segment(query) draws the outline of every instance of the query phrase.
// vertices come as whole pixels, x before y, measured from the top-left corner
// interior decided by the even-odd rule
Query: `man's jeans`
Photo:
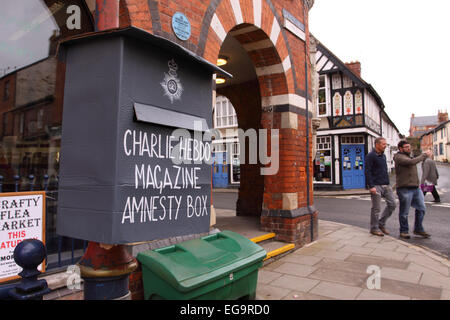
[[[388,218],[391,216],[396,207],[395,199],[394,194],[390,186],[386,185],[379,185],[375,187],[378,193],[374,194],[371,194],[372,204],[370,225],[371,231],[378,231],[380,227],[384,227]],[[379,219],[379,214],[381,211],[381,197],[385,198],[387,205]]]
[[[422,224],[426,210],[424,199],[424,196],[420,188],[397,188],[397,194],[399,199],[400,207],[399,211],[400,233],[409,233],[408,216],[410,207],[415,208],[415,224],[414,231],[419,232],[425,232]]]

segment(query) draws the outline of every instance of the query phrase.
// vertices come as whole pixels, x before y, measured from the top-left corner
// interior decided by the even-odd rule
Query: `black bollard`
[[[20,177],[19,175],[15,175],[14,177],[15,183],[15,192],[18,192],[19,190],[19,183]]]
[[[44,191],[48,192],[47,191],[48,189],[48,185],[49,177],[46,173],[43,178],[44,180]]]
[[[30,191],[34,191],[34,177],[35,179],[34,175],[30,174],[28,178],[29,178],[30,184]]]
[[[48,287],[46,280],[38,280],[37,277],[42,273],[36,269],[43,261],[46,256],[46,250],[45,246],[41,241],[34,239],[27,239],[18,244],[14,251],[14,261],[24,270],[18,275],[23,278],[17,286],[9,292],[10,298],[17,300],[42,300],[44,295],[50,293],[51,291]]]

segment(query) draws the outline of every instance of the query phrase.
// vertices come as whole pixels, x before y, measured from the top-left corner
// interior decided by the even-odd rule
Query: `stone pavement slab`
[[[397,280],[401,281],[414,283],[418,284],[422,276],[422,272],[416,272],[412,271],[402,270],[394,268],[387,267],[383,267],[382,269],[381,267],[381,275],[384,280],[384,278],[388,279]]]
[[[350,256],[352,254],[348,252],[338,251],[330,249],[323,249],[318,252],[314,254],[314,256],[319,257],[326,257],[334,259],[343,260],[344,260]]]
[[[316,270],[318,268],[314,267],[305,265],[286,262],[277,268],[272,271],[279,273],[280,273],[297,276],[304,277],[308,276]]]
[[[287,255],[284,259],[284,261],[295,263],[301,265],[306,265],[313,266],[320,262],[323,258],[314,256],[295,254],[289,254],[291,255]]]
[[[420,281],[420,285],[428,286],[450,290],[450,278],[448,277],[442,276],[426,273],[424,273]]]
[[[450,290],[443,290],[441,298],[441,300],[450,300]]]
[[[280,300],[287,296],[287,295],[293,290],[280,287],[270,286],[270,285],[258,283],[256,297],[257,300]]]
[[[388,249],[381,248],[377,248],[379,249],[376,249],[369,255],[376,256],[391,260],[397,260],[401,261],[408,255],[405,253],[398,252],[391,250],[393,249],[386,248]]]
[[[369,248],[358,246],[351,245],[347,245],[337,250],[339,251],[358,254],[366,255],[370,255],[375,249],[373,248]]]
[[[395,260],[389,260],[382,257],[373,256],[369,256],[357,254],[354,254],[345,260],[348,261],[366,264],[367,266],[372,265],[376,265],[382,267],[391,267],[399,269],[407,269],[409,265],[409,263],[407,262]]]
[[[344,300],[352,300],[356,299],[363,289],[358,287],[344,285],[325,281],[323,281],[311,290],[312,294],[328,297],[335,299]]]
[[[441,263],[427,256],[421,255],[416,253],[414,254],[409,254],[405,257],[405,261],[413,262],[414,263],[422,266],[426,268],[431,269],[436,272],[441,274],[446,277],[450,276],[449,275],[449,268]]]
[[[263,269],[258,272],[258,284],[267,284],[276,279],[282,276],[283,274],[266,270]]]
[[[393,280],[385,278],[381,278],[381,291],[389,293],[396,294],[409,297],[413,299],[428,300],[438,300],[441,298],[442,290],[438,288],[434,287],[415,284],[408,282]]]
[[[284,275],[280,277],[269,283],[269,285],[302,292],[307,292],[317,285],[320,281],[312,279],[307,278],[288,275]]]
[[[319,262],[319,263],[315,265],[318,268],[322,268],[336,270],[346,271],[354,273],[365,274],[366,274],[367,268],[370,264],[366,264],[348,261],[336,260],[337,259],[327,258],[323,258],[323,260]]]
[[[321,296],[309,293],[300,292],[292,291],[281,300],[333,300],[332,298]]]
[[[410,297],[394,294],[383,292],[384,291],[374,290],[364,289],[357,298],[357,300],[411,300],[411,298]]]
[[[308,278],[333,282],[356,287],[360,287],[367,282],[366,281],[369,276],[368,274],[357,273],[350,271],[339,270],[324,268],[320,268],[310,274]]]

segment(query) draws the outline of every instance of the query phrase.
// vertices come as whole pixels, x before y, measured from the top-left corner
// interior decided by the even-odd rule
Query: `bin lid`
[[[167,247],[159,249],[142,252],[138,254],[137,259],[146,267],[152,271],[158,276],[180,291],[185,291],[193,289],[235,271],[246,267],[264,259],[266,255],[266,251],[260,246],[254,243],[248,239],[236,233],[229,231],[221,231],[223,232],[197,239],[191,240]]]

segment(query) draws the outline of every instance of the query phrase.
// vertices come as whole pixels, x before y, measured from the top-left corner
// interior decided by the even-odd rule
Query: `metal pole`
[[[310,154],[309,123],[309,102],[308,95],[309,91],[308,80],[308,68],[307,64],[308,58],[307,46],[306,27],[305,29],[305,41],[304,45],[305,61],[305,88],[306,94],[305,92],[306,98],[306,148],[307,146],[306,155],[306,161],[307,161],[306,165],[307,185],[307,209],[310,216],[310,230],[311,242],[315,241],[314,240],[314,224],[313,213],[310,206]],[[303,1],[303,21],[306,26],[306,4],[304,0]]]

